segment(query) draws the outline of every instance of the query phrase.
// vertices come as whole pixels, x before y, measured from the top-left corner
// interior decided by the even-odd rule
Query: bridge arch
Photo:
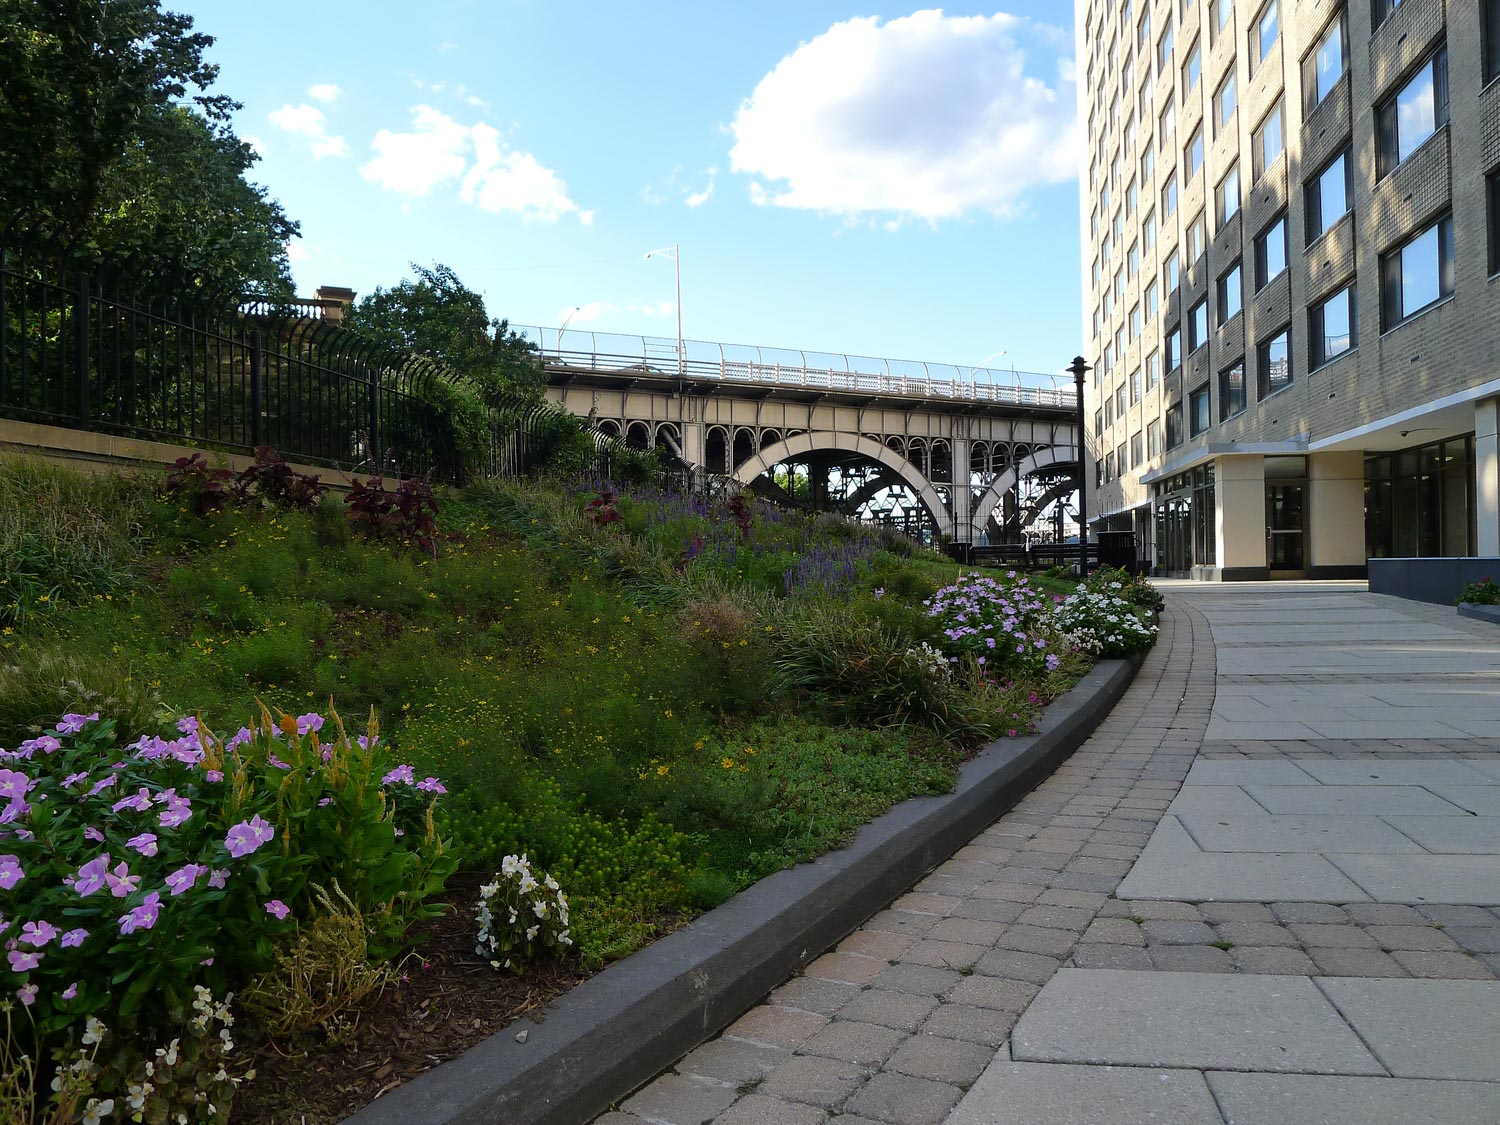
[[[1023,458],[1018,458],[1015,463],[997,475],[975,507],[972,524],[976,537],[984,531],[993,512],[1005,494],[1015,487],[1022,478],[1054,465],[1076,463],[1078,459],[1077,449],[1072,446],[1059,445],[1041,448]]]
[[[745,460],[735,468],[734,478],[742,484],[749,485],[774,465],[799,455],[819,450],[835,450],[856,454],[887,467],[897,474],[923,504],[941,534],[952,534],[953,521],[943,500],[931,483],[910,461],[884,444],[859,435],[827,431],[818,431],[798,435],[778,443]]]

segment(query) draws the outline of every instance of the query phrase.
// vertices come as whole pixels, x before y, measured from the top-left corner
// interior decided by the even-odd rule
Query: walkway
[[[727,1030],[605,1116],[599,1125],[719,1123],[727,1125],[1079,1123],[1500,1122],[1500,914],[1500,742],[1500,632],[1446,610],[1367,594],[1355,585],[1170,586],[1161,639],[1126,696],[1092,738],[1044,784],[921,883]]]

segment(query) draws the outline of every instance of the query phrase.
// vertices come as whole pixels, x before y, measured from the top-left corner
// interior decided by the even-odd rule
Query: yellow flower
[[[706,743],[702,739],[695,741],[694,745],[694,749],[700,751],[705,748]]]
[[[735,768],[735,761],[729,757],[725,757],[721,759],[721,767],[726,770],[730,770]]]
[[[656,772],[658,776],[665,776],[669,773],[670,767],[664,764],[657,767]]]
[[[671,718],[673,717],[672,709],[668,708],[663,711],[664,717]]]

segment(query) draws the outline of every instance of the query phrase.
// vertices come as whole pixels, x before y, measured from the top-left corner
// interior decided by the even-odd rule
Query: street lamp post
[[[1084,376],[1091,369],[1082,356],[1076,356],[1068,369],[1074,376],[1076,393],[1077,425],[1077,453],[1079,469],[1079,501],[1078,505],[1080,546],[1080,578],[1087,579],[1089,566],[1087,546],[1088,536],[1085,409],[1084,394]]]
[[[563,335],[571,321],[581,309],[581,306],[574,306],[564,319],[561,326],[558,331],[556,343],[556,358],[560,364],[561,359],[561,348]]]
[[[675,243],[673,247],[650,251],[645,256],[646,260],[656,256],[666,256],[672,260],[675,268],[678,370],[679,379],[685,378],[685,355],[682,325],[680,256],[680,245]]]

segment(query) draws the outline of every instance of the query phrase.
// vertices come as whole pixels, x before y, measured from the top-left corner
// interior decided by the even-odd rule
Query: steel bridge
[[[1077,489],[1076,400],[1070,377],[780,349],[641,336],[511,325],[535,347],[545,366],[549,398],[637,448],[665,447],[695,469],[724,475],[781,499],[900,524],[906,529],[967,543],[1015,541],[1042,512]]]

